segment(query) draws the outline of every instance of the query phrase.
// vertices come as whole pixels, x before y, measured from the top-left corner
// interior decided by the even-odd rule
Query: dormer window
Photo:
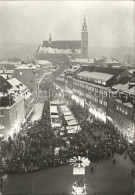
[[[105,80],[103,83],[102,81],[102,85],[106,85],[106,84]]]
[[[101,84],[101,81],[100,80],[96,81],[100,84]]]

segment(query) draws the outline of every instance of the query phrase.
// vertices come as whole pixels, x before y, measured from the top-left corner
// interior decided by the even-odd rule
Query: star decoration
[[[78,167],[79,168],[89,166],[90,162],[88,158],[77,156],[79,157],[74,157],[69,160],[70,165],[73,165],[73,167]]]

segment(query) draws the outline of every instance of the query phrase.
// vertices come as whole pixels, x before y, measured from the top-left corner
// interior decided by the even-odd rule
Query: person
[[[113,164],[116,164],[116,160],[114,158],[113,160]]]
[[[0,185],[0,191],[2,195],[3,182],[3,178],[1,176]]]
[[[131,171],[131,176],[134,176],[135,175],[135,171],[133,167]]]
[[[91,169],[91,173],[95,172],[94,171],[94,167],[92,165]]]

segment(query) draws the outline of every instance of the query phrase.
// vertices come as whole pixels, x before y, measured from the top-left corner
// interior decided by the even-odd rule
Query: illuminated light
[[[73,165],[75,167],[79,167],[77,168],[83,167],[83,168],[87,166],[89,166],[90,162],[88,158],[77,156],[79,157],[74,157],[69,160],[70,165]]]
[[[89,108],[89,112],[95,116],[95,117],[100,119],[105,122],[106,122],[106,115],[95,110],[96,109]]]

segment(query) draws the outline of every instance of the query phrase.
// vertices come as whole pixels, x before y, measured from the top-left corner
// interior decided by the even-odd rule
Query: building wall
[[[13,137],[14,133],[18,133],[19,132],[19,128],[21,124],[21,123],[25,117],[24,99],[24,98],[22,95],[10,108],[1,108],[0,111],[3,111],[3,117],[0,117],[0,124],[2,124],[3,123],[5,128],[2,130],[0,130],[0,133],[4,135],[4,138],[8,137],[10,134],[13,139]]]
[[[4,136],[5,137],[8,133],[10,129],[11,126],[10,121],[10,109],[5,109],[7,108],[3,109],[5,108],[1,109],[0,110],[0,134],[3,134]],[[1,116],[1,111],[3,113]]]
[[[116,101],[117,96],[112,94],[108,100],[108,115],[107,124],[113,128],[117,129],[118,131],[119,132],[123,134],[124,136],[128,136],[131,140],[135,140],[135,113],[133,108],[130,108],[122,104],[124,103],[120,102],[122,103]]]
[[[35,76],[35,75],[32,69],[15,69],[14,73],[14,77],[16,78],[25,85],[26,85],[31,92],[35,91],[37,87]]]

